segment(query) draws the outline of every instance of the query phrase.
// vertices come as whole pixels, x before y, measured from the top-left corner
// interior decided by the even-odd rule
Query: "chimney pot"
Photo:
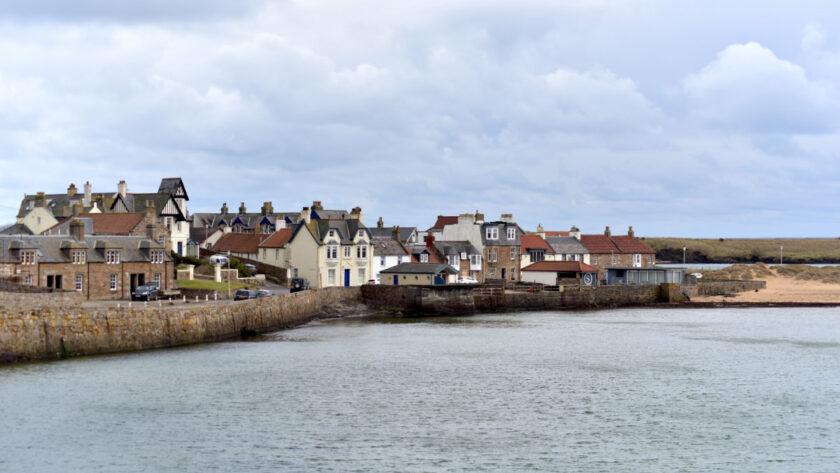
[[[77,193],[77,189],[74,183],[70,183],[67,189],[67,193],[68,197],[74,197]]]
[[[92,204],[92,186],[90,182],[86,181],[84,185],[84,194],[83,203],[84,207],[90,207]]]
[[[118,193],[121,197],[125,197],[127,193],[127,184],[125,180],[120,180],[118,184]]]
[[[84,241],[85,235],[85,225],[81,220],[75,219],[70,222],[70,234],[78,241]]]
[[[384,221],[382,217],[380,216],[377,222],[377,228],[381,228],[380,229],[384,228]]]
[[[627,235],[632,238],[633,237],[635,237],[635,233],[633,227],[634,226],[629,226]]]
[[[228,214],[229,210],[229,208],[226,202],[224,202],[220,210],[220,213],[225,215]]]
[[[245,205],[244,202],[241,202],[238,210],[239,212],[239,214],[245,214],[247,210]]]
[[[609,226],[606,226],[605,228],[604,235],[607,236],[611,236],[611,231]]]

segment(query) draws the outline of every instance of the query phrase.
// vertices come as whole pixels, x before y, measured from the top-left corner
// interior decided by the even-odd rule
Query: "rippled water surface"
[[[575,313],[535,313],[424,320],[342,320],[321,322],[259,340],[0,368],[0,472],[412,471],[526,471],[663,472],[684,471],[837,472],[840,466],[840,309],[639,310]]]

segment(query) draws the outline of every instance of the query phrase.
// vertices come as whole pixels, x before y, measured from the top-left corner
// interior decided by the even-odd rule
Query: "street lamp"
[[[780,245],[780,265],[783,265],[783,245]]]
[[[231,296],[231,291],[230,270],[230,259],[231,253],[229,249],[226,253],[227,253],[227,268],[228,272],[226,274],[228,290],[228,297],[230,300]]]
[[[687,247],[683,247],[683,263],[685,266],[686,262],[686,255]]]

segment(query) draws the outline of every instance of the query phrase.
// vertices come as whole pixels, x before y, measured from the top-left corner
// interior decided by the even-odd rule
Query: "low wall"
[[[661,287],[656,285],[642,286],[614,286],[565,288],[564,292],[552,291],[530,292],[506,291],[500,288],[496,289],[453,286],[416,287],[404,286],[364,285],[361,289],[362,300],[369,306],[380,309],[427,315],[461,315],[488,312],[496,312],[516,310],[554,310],[603,308],[652,304],[663,300]]]
[[[54,304],[42,306],[36,311],[18,310],[4,304],[0,311],[0,361],[12,361],[61,358],[67,356],[133,351],[234,339],[244,333],[264,333],[303,324],[313,319],[326,306],[360,300],[360,292],[357,288],[330,288],[311,290],[285,295],[238,302],[228,302],[181,309],[149,307],[117,308],[112,306],[99,308]]]

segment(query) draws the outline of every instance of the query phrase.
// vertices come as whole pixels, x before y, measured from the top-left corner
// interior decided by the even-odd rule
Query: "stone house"
[[[128,299],[136,287],[148,283],[156,283],[164,290],[173,289],[173,263],[164,245],[150,235],[145,236],[129,235],[85,235],[85,223],[75,219],[70,225],[70,234],[19,236],[0,236],[0,276],[15,279],[23,284],[62,290],[74,290],[93,300]]]
[[[290,254],[288,244],[292,235],[292,228],[282,228],[271,234],[261,242],[258,247],[257,262],[271,266],[281,268],[290,268]]]
[[[77,221],[82,222],[85,226],[85,234],[90,235],[139,236],[149,236],[165,246],[167,252],[171,251],[171,241],[169,237],[169,231],[158,219],[153,207],[147,207],[146,213],[81,213],[73,219],[68,219],[45,231],[43,235],[70,235],[71,223]]]
[[[606,270],[610,268],[649,268],[655,266],[655,251],[641,240],[635,237],[632,225],[628,230],[628,235],[613,236],[608,226],[603,234],[581,235],[581,242],[587,249],[590,255],[590,264],[599,269],[599,277],[602,281],[606,275]]]
[[[383,232],[375,232],[371,229],[373,235],[371,241],[373,255],[372,264],[372,269],[373,279],[379,281],[381,272],[386,269],[396,266],[400,264],[413,261],[409,252],[402,242],[402,237],[399,227],[395,227],[391,230],[392,234],[384,237]]]
[[[544,238],[539,234],[523,234],[520,238],[520,268],[542,261],[555,261],[556,254],[554,250]]]
[[[551,247],[555,254],[554,261],[578,261],[590,264],[590,255],[588,250],[581,242],[581,232],[577,227],[573,226],[570,231],[543,231],[540,225],[537,231]]]
[[[443,257],[448,264],[458,271],[458,276],[465,278],[469,277],[478,281],[482,281],[482,254],[468,241],[442,241],[434,240],[434,246]]]
[[[510,281],[518,280],[520,265],[520,252],[522,229],[514,222],[512,214],[502,214],[500,220],[481,224],[483,245],[483,256],[484,264],[483,269],[484,279],[500,279]]]

